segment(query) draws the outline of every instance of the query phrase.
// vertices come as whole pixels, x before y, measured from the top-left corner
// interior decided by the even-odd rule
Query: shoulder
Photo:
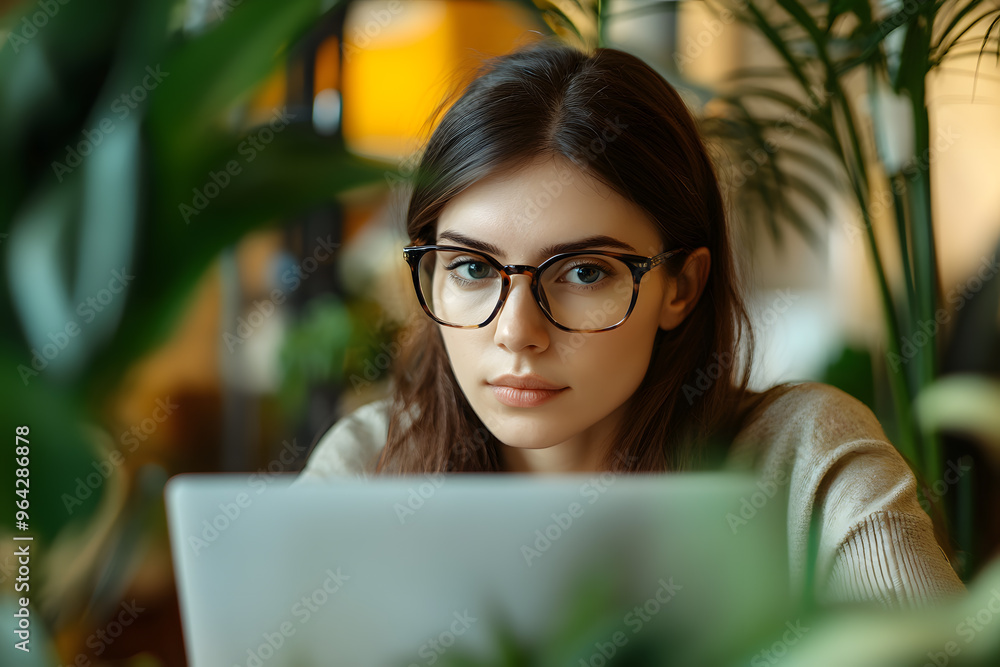
[[[815,573],[821,580],[826,576],[826,594],[843,599],[877,598],[887,604],[915,604],[961,590],[961,585],[936,542],[931,521],[919,504],[915,479],[909,465],[890,441],[874,414],[864,403],[836,387],[815,381],[785,386],[750,411],[732,445],[731,461],[755,467],[770,489],[781,489],[788,503],[788,529],[790,566],[795,577],[805,576],[811,531],[818,528]]]
[[[814,507],[835,498],[835,506],[826,503],[827,521],[834,520],[837,514],[845,521],[858,520],[865,514],[883,509],[889,499],[915,498],[915,480],[908,464],[888,438],[873,412],[863,402],[835,387],[816,381],[781,387],[775,398],[764,403],[749,415],[734,441],[730,456],[732,462],[755,468],[764,475],[788,487],[790,513],[801,512],[803,521]]]
[[[889,443],[884,430],[872,411],[861,401],[834,386],[819,382],[805,382],[772,388],[773,398],[767,397],[748,414],[733,443],[734,456],[751,458],[817,456],[827,454],[838,447],[849,443],[874,442]]]
[[[838,388],[818,382],[782,386],[773,399],[768,400],[752,411],[734,441],[730,456],[733,463],[757,469],[764,476],[787,486],[790,512],[799,514],[804,522],[815,506],[832,497],[837,501],[835,506],[827,504],[822,508],[830,512],[826,520],[834,520],[837,514],[844,521],[859,520],[865,513],[883,509],[887,500],[915,497],[915,480],[908,464],[889,440],[873,412],[862,402]]]
[[[310,455],[305,468],[300,475],[300,480],[310,481],[345,475],[366,477],[373,474],[376,462],[386,442],[391,396],[364,405],[338,420],[319,440]]]
[[[790,511],[810,511],[815,502],[835,488],[845,493],[838,496],[838,511],[853,505],[851,514],[878,509],[875,495],[884,498],[886,493],[899,492],[901,486],[915,488],[915,481],[909,466],[889,440],[877,418],[865,404],[838,388],[818,382],[782,386],[775,397],[763,403],[749,414],[733,443],[730,458],[734,464],[755,468],[765,476],[788,486]],[[849,494],[847,484],[855,487]]]

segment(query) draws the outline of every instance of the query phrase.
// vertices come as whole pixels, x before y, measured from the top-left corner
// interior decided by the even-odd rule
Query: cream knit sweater
[[[841,390],[825,384],[810,382],[796,385],[753,416],[735,438],[729,457],[734,467],[756,468],[762,484],[775,484],[787,496],[789,559],[793,589],[801,591],[806,571],[810,520],[815,511],[819,529],[816,569],[816,591],[821,602],[877,601],[887,607],[917,607],[965,590],[934,537],[932,523],[917,501],[915,478],[867,406]],[[374,474],[375,464],[386,441],[388,398],[363,406],[340,420],[320,439],[300,477],[302,482],[346,475],[366,477]]]

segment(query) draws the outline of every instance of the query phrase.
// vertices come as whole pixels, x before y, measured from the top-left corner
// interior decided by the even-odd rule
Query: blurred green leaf
[[[919,422],[926,431],[950,430],[975,436],[996,449],[996,454],[1000,453],[1000,381],[973,374],[957,374],[940,378],[921,392],[916,398],[915,411]]]
[[[267,75],[273,72],[276,64],[286,55],[290,46],[318,17],[324,4],[321,0],[287,0],[279,4],[260,0],[245,0],[239,4],[227,2],[212,3],[213,15],[221,20],[194,37],[180,40],[165,56],[161,69],[169,74],[170,92],[153,98],[150,108],[150,121],[153,132],[170,140],[160,146],[164,156],[175,164],[189,163],[203,152],[204,142],[215,140],[220,131],[225,135],[228,119],[226,115],[236,104],[245,101],[246,95]]]
[[[184,31],[181,21],[191,5],[180,0],[110,1],[102,3],[59,3],[45,25],[29,31],[23,17],[39,9],[27,1],[2,18],[17,46],[7,40],[0,52],[0,247],[4,260],[0,313],[7,324],[0,333],[0,361],[8,370],[0,381],[8,433],[23,423],[31,428],[31,532],[46,541],[93,516],[113,467],[99,446],[107,403],[132,365],[170,335],[201,276],[222,250],[252,230],[326,205],[348,190],[383,182],[385,166],[350,155],[342,143],[314,135],[309,118],[288,117],[279,124],[254,127],[246,113],[252,91],[283,66],[298,39],[342,3],[301,0],[277,3],[255,0],[213,5],[227,15],[198,32]],[[140,540],[133,532],[146,525],[130,519],[113,561],[98,585],[108,596],[118,589],[114,563],[125,562]],[[123,289],[105,290],[114,271],[129,277]],[[96,294],[113,291],[110,302],[90,306]],[[0,464],[0,474],[13,478],[12,457]],[[71,615],[77,602],[64,599],[61,611]],[[14,515],[9,512],[1,522],[9,528]]]
[[[347,306],[335,296],[313,299],[299,322],[293,324],[285,336],[280,355],[283,374],[280,396],[286,412],[298,417],[304,409],[309,388],[313,385],[339,382],[343,376],[345,352],[357,328]]]
[[[44,543],[49,542],[70,522],[85,521],[92,516],[100,500],[106,478],[101,472],[99,450],[83,426],[89,419],[73,391],[51,383],[44,374],[35,374],[29,359],[26,364],[6,346],[0,349],[0,394],[4,399],[4,429],[9,439],[10,456],[0,457],[0,474],[5,480],[15,480],[14,452],[16,427],[27,426],[30,431],[28,438],[29,455],[28,534],[35,536]],[[7,495],[11,510],[3,513],[0,524],[6,531],[19,532],[14,530],[14,482],[10,481]]]

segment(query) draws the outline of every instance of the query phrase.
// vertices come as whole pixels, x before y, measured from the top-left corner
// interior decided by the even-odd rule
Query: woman
[[[793,580],[804,587],[810,522],[815,513],[820,527],[816,566],[818,591],[827,600],[877,599],[888,605],[916,605],[963,589],[936,541],[930,520],[918,505],[913,475],[864,404],[823,383],[783,384],[759,395],[747,389],[754,340],[737,280],[720,188],[694,121],[676,91],[650,67],[631,55],[608,48],[587,55],[569,47],[541,43],[489,61],[442,118],[424,151],[406,216],[411,245],[404,252],[427,325],[409,333],[394,371],[392,395],[343,418],[318,444],[302,477],[439,472],[666,472],[706,467],[722,460],[757,467],[764,483],[789,495],[789,534]]]

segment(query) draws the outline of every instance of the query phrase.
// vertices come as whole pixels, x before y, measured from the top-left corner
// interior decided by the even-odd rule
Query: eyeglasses
[[[624,323],[634,308],[641,279],[649,271],[684,250],[678,249],[650,257],[606,251],[580,251],[558,254],[546,260],[537,267],[522,265],[503,265],[490,255],[456,246],[420,245],[403,248],[404,258],[411,268],[414,287],[421,307],[434,321],[446,326],[471,329],[486,327],[500,311],[510,291],[512,276],[522,274],[529,276],[531,293],[548,320],[559,329],[570,332],[590,333],[614,329]]]

